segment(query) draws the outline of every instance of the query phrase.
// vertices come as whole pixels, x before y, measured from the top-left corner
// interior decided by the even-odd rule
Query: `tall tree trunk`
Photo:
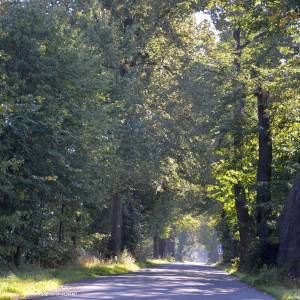
[[[184,246],[186,242],[187,238],[187,237],[186,233],[180,233],[178,239],[177,255],[176,258],[177,260],[182,261],[185,259],[184,254]]]
[[[122,202],[118,194],[116,193],[112,195],[111,202],[111,229],[112,249],[112,253],[113,255],[117,255],[120,253],[121,247],[122,233],[121,235],[122,229]]]
[[[159,238],[158,234],[155,234],[154,238],[153,239],[153,257],[157,259],[158,257],[159,259]]]
[[[237,247],[237,241],[233,237],[227,221],[226,211],[223,208],[221,217],[222,217],[219,229],[220,239],[222,245],[223,257],[223,262],[226,263],[230,263],[232,259],[238,256],[239,255]]]
[[[78,261],[79,251],[78,242],[79,236],[77,232],[77,229],[80,228],[81,216],[82,215],[78,215],[76,216],[75,217],[75,225],[73,228],[73,232],[71,237],[72,245],[72,258],[73,262],[77,262]]]
[[[173,232],[168,240],[168,255],[174,258],[175,256],[175,236]]]
[[[236,169],[240,170],[241,168],[239,164],[243,157],[244,137],[244,132],[245,104],[245,100],[246,96],[245,91],[245,87],[243,83],[238,82],[237,85],[236,91],[234,95],[236,99],[234,114],[234,164]],[[244,187],[239,182],[234,185],[235,202],[238,222],[238,227],[240,238],[239,249],[239,253],[241,264],[245,264],[245,259],[249,251],[249,244],[247,231],[247,227],[251,226],[250,219],[247,206],[246,205],[247,201]],[[240,74],[241,72],[241,66],[240,61],[242,52],[241,41],[241,35],[240,28],[236,28],[233,32],[233,37],[235,42],[236,56],[234,62],[235,68],[237,73]]]
[[[300,216],[300,176],[299,174],[296,180],[286,202],[281,216],[280,223],[280,242],[278,258],[278,262],[280,266],[284,266],[288,268],[295,275],[300,277]]]
[[[60,243],[62,242],[63,238],[63,230],[64,232],[63,227],[64,227],[63,224],[64,206],[65,208],[64,204],[62,204],[61,209],[61,213],[59,225],[58,234],[58,239]]]
[[[258,114],[259,140],[259,154],[257,174],[257,186],[256,209],[255,216],[256,218],[257,234],[259,238],[260,248],[260,253],[263,259],[268,261],[267,255],[268,255],[270,249],[268,249],[270,232],[268,225],[268,221],[270,220],[272,211],[271,206],[271,191],[270,186],[271,178],[272,156],[272,140],[270,126],[270,119],[268,111],[269,107],[269,93],[261,88],[259,88],[256,94],[257,98]]]
[[[165,243],[164,253],[164,257],[169,257],[170,251],[169,247],[170,245],[170,240],[171,239],[167,238],[163,241],[165,241],[164,245]]]
[[[162,258],[166,257],[166,240],[164,239],[159,239],[159,256]]]
[[[13,255],[13,262],[16,267],[18,267],[20,265],[21,251],[21,247],[19,246],[17,246],[16,250]]]
[[[243,267],[247,264],[249,256],[249,236],[251,232],[252,225],[251,223],[251,219],[249,215],[248,210],[246,203],[246,197],[245,190],[243,186],[237,183],[234,187],[235,199],[235,203],[237,214],[238,225],[239,231],[240,236],[239,251],[240,262]]]

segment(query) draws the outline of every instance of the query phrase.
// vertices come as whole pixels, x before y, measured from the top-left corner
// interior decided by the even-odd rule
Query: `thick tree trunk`
[[[120,252],[121,248],[122,234],[121,235],[122,229],[122,202],[118,194],[114,194],[111,199],[111,230],[112,250],[112,254],[117,256]]]
[[[247,206],[246,205],[247,201],[245,192],[244,188],[239,182],[234,185],[235,202],[238,222],[238,227],[240,238],[239,248],[239,253],[241,265],[245,263],[246,257],[249,251],[249,242],[247,230],[249,231],[251,224]],[[243,157],[244,137],[244,133],[245,111],[245,100],[246,96],[245,91],[245,87],[243,83],[238,83],[235,95],[236,99],[234,114],[234,163],[237,170],[241,170],[240,162]],[[234,62],[237,73],[241,73],[241,66],[240,61],[242,52],[241,41],[241,35],[240,28],[236,28],[233,33],[233,37],[235,41],[236,56]]]
[[[281,217],[280,224],[280,244],[279,249],[278,262],[280,266],[285,266],[290,269],[293,274],[300,277],[300,212],[300,174],[297,178],[285,204]]]
[[[184,246],[186,242],[187,236],[185,233],[180,233],[178,238],[178,242],[177,253],[176,259],[180,261],[183,261],[185,257],[184,256]]]
[[[271,178],[272,156],[272,140],[270,128],[270,119],[268,111],[269,107],[269,93],[266,91],[260,88],[256,94],[257,98],[258,114],[259,140],[259,154],[257,174],[257,186],[256,209],[255,215],[256,217],[257,234],[259,238],[260,248],[260,253],[266,264],[269,260],[267,256],[269,251],[269,241],[270,231],[268,226],[268,222],[270,219],[272,211],[271,206],[271,191],[270,186]]]
[[[248,212],[245,190],[243,186],[239,184],[234,185],[235,201],[237,215],[239,232],[240,236],[239,250],[239,254],[241,265],[245,265],[247,263],[249,256],[249,237],[251,232],[252,226],[251,227],[252,224],[251,219]]]
[[[175,236],[172,234],[168,240],[168,255],[171,257],[175,257]]]
[[[17,246],[15,253],[13,255],[13,262],[16,267],[18,267],[20,265],[21,251],[21,247],[19,246]]]
[[[223,258],[223,262],[226,263],[230,263],[233,258],[238,257],[239,253],[238,252],[238,241],[234,239],[233,238],[231,231],[228,225],[226,213],[226,212],[223,208],[221,217],[222,217],[219,229],[220,241],[222,245]]]
[[[239,241],[236,239],[232,238],[231,241],[231,247],[232,259],[239,257]],[[232,262],[230,261],[229,261],[230,263]]]
[[[158,257],[159,259],[159,238],[158,234],[155,234],[154,238],[153,239],[153,257],[157,259]]]
[[[169,238],[163,239],[159,239],[159,251],[160,257],[164,258],[169,257],[175,257],[175,238],[172,234]]]
[[[159,239],[159,256],[162,258],[166,257],[166,240],[164,239]]]

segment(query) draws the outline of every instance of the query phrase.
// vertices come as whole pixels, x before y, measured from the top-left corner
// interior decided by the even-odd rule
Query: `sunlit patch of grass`
[[[253,273],[246,273],[238,271],[237,266],[223,265],[219,265],[218,267],[223,269],[232,275],[238,278],[242,281],[252,286],[273,296],[277,299],[282,300],[300,300],[300,282],[291,279],[283,276],[281,271],[276,268],[267,268],[263,269],[259,272]]]
[[[34,269],[30,271],[26,270],[22,271],[21,270],[5,275],[0,276],[0,299],[3,300],[15,299],[19,297],[27,297],[25,296],[40,294],[53,291],[63,284],[78,281],[87,278],[95,278],[106,275],[125,274],[129,272],[133,272],[145,267],[150,267],[161,264],[166,263],[166,261],[160,260],[152,260],[144,262],[123,261],[119,263],[107,262],[93,259],[82,262],[76,266],[70,266],[54,269]]]
[[[5,276],[0,277],[0,299],[13,299],[17,297],[23,297],[37,293],[37,292],[42,293],[49,290],[53,289],[58,288],[60,284],[60,280],[52,276],[49,270],[26,272],[18,272]]]

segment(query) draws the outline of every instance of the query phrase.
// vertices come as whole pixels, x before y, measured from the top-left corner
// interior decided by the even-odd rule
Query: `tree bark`
[[[121,250],[122,232],[122,202],[118,194],[113,194],[113,195],[111,199],[111,230],[112,250],[112,254],[118,256]]]
[[[249,251],[248,231],[252,224],[251,224],[247,206],[246,205],[247,201],[244,187],[239,182],[234,185],[235,202],[238,222],[238,227],[240,238],[239,248],[239,253],[241,265],[246,262],[246,257]],[[237,170],[240,170],[239,162],[242,160],[243,156],[244,136],[244,132],[245,104],[245,100],[246,96],[245,91],[245,87],[243,83],[237,82],[237,91],[235,94],[236,99],[234,114],[234,165]],[[240,28],[236,28],[233,32],[233,36],[235,43],[236,56],[234,62],[235,67],[238,74],[240,74],[241,70],[241,66],[240,61],[242,52],[241,39],[241,35]]]
[[[154,244],[153,253],[153,257],[156,259],[160,258],[159,257],[159,238],[158,234],[155,234],[154,238],[153,239],[153,246]]]
[[[183,261],[185,257],[184,256],[184,246],[186,242],[187,236],[185,233],[180,233],[178,237],[178,241],[177,254],[176,259],[180,261]]]
[[[19,246],[17,246],[15,253],[13,255],[13,262],[16,267],[18,267],[20,265],[21,251],[21,247]]]
[[[64,206],[65,208],[64,204],[62,204],[61,209],[61,214],[59,224],[58,237],[59,243],[61,243],[63,239],[63,230],[64,232],[63,227],[64,227],[63,224]]]
[[[159,239],[159,256],[162,258],[166,257],[166,240],[164,239]]]
[[[175,258],[175,252],[176,251],[175,247],[176,249],[175,244],[175,234],[174,236],[173,232],[168,240],[168,255],[174,258]]]
[[[242,266],[247,264],[250,253],[249,252],[249,237],[251,232],[252,224],[251,219],[248,212],[245,190],[243,186],[237,183],[234,187],[235,199],[235,203],[237,214],[238,225],[240,237],[239,248],[239,252],[240,262]]]
[[[296,180],[291,191],[290,192],[284,207],[280,220],[280,241],[278,259],[278,265],[287,267],[295,276],[300,276],[300,215],[300,176],[299,174]]]
[[[272,140],[270,126],[270,119],[268,111],[269,107],[269,93],[261,88],[259,88],[256,94],[257,98],[258,116],[259,138],[259,148],[258,152],[259,156],[258,160],[257,179],[256,213],[255,213],[257,233],[259,240],[260,247],[259,251],[263,258],[268,254],[268,250],[270,231],[268,225],[268,221],[270,220],[272,212],[271,205],[271,190],[270,186],[271,180],[272,156]]]
[[[232,239],[231,232],[227,222],[226,210],[225,212],[224,208],[222,209],[221,222],[219,228],[219,233],[221,244],[222,244],[223,260],[224,263],[230,263],[232,258],[233,258]]]

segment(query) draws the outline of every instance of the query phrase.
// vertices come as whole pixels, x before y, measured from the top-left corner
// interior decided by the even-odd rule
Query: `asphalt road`
[[[60,290],[52,294],[34,299],[65,300],[110,299],[108,300],[156,300],[160,299],[189,300],[201,300],[205,299],[226,300],[274,300],[274,298],[254,289],[221,271],[212,267],[194,264],[187,264],[175,263],[151,269],[145,269],[138,272],[122,275],[102,277],[98,279],[91,279],[67,285]]]

